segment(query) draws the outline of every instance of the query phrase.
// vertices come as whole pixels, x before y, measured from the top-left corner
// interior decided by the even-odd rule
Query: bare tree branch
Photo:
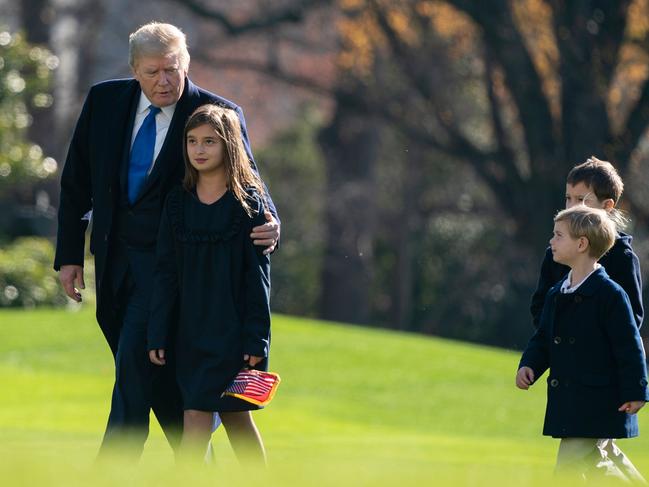
[[[386,16],[386,13],[375,0],[370,0],[379,25],[387,39],[403,72],[420,94],[422,99],[431,107],[430,113],[434,116],[438,125],[444,129],[448,144],[441,144],[437,141],[432,143],[432,147],[458,158],[468,159],[496,194],[508,194],[506,188],[519,187],[524,183],[515,164],[514,155],[505,142],[507,138],[502,122],[500,108],[492,89],[491,69],[487,69],[485,76],[486,87],[491,105],[492,120],[494,125],[496,142],[498,147],[494,154],[503,170],[501,174],[495,174],[488,169],[491,158],[473,144],[460,130],[439,113],[439,106],[433,106],[434,93],[431,88],[433,84],[429,76],[430,68],[422,69],[419,59],[412,59],[412,47],[406,45],[392,27]],[[409,117],[403,117],[394,116],[396,127],[407,126],[412,134],[414,129],[409,123]],[[431,146],[431,142],[427,140],[423,133],[418,136],[425,145]],[[416,127],[420,127],[421,123],[417,123]],[[428,138],[432,137],[429,133]]]
[[[456,139],[457,145],[467,145],[472,147],[474,151],[481,152],[461,135],[460,131],[446,120],[439,112],[439,107],[435,105],[435,98],[430,77],[430,67],[423,68],[420,57],[413,58],[412,49],[403,42],[397,32],[393,29],[388,20],[385,12],[375,0],[368,1],[373,7],[375,16],[395,55],[393,57],[410,82],[410,87],[414,87],[422,102],[429,107],[428,113],[433,116],[437,125],[445,130],[447,138]],[[411,117],[394,116],[394,125],[409,124]],[[418,121],[417,126],[422,126]]]
[[[167,0],[182,5],[198,16],[216,23],[220,25],[226,30],[229,35],[234,36],[252,32],[265,30],[286,23],[298,23],[304,20],[304,17],[313,9],[320,7],[328,6],[333,4],[333,0],[304,0],[296,1],[290,5],[274,11],[268,11],[261,9],[261,14],[256,18],[250,19],[243,23],[237,24],[232,21],[223,11],[211,8],[196,0]]]
[[[470,165],[493,192],[495,197],[499,200],[503,208],[512,208],[508,201],[509,191],[502,191],[503,182],[497,178],[495,174],[489,170],[490,162],[497,160],[500,154],[496,152],[485,152],[478,149],[465,138],[461,133],[454,131],[449,132],[445,141],[440,140],[428,131],[416,120],[407,120],[390,110],[386,104],[369,103],[365,100],[358,97],[344,95],[339,93],[337,97],[339,103],[345,103],[348,107],[371,115],[375,115],[394,126],[412,141],[445,154],[452,158]]]
[[[626,169],[630,162],[632,152],[638,145],[640,141],[645,134],[649,126],[648,122],[649,118],[649,78],[644,83],[641,95],[638,101],[629,116],[625,125],[625,131],[612,141],[615,148],[615,161],[622,171]]]
[[[619,53],[624,36],[628,6],[628,1],[608,2],[601,0],[568,3],[555,0],[551,3],[553,7],[553,23],[556,39],[561,53],[559,71],[561,78],[562,139],[563,155],[566,160],[578,161],[592,153],[592,140],[609,140],[612,129],[606,106],[606,97],[601,95],[608,91],[619,60]],[[587,123],[590,127],[586,133],[583,128]]]
[[[273,63],[266,63],[242,59],[221,58],[203,53],[199,52],[193,56],[199,62],[208,67],[230,68],[251,71],[266,75],[284,83],[311,91],[315,94],[326,96],[328,97],[334,95],[334,89],[311,78],[286,72],[279,66]]]
[[[607,0],[594,0],[590,2],[566,2],[558,0],[549,1],[553,11],[556,38],[562,45],[561,51],[565,54],[570,54],[571,64],[575,62],[581,63],[593,73],[592,77],[608,86],[615,71],[619,57],[619,52],[623,42],[628,18],[629,0],[618,0],[614,2]],[[579,68],[571,66],[569,69]]]
[[[394,30],[386,17],[386,13],[376,0],[369,0],[369,4],[373,6],[373,12],[377,20],[382,32],[386,37],[391,47],[395,54],[394,58],[400,65],[414,86],[424,99],[432,100],[432,94],[430,80],[426,74],[430,70],[416,69],[419,65],[418,61],[412,59],[412,49],[404,43],[398,34]]]
[[[516,104],[522,125],[525,129],[525,141],[532,161],[546,161],[553,158],[556,142],[553,135],[554,123],[548,101],[543,91],[540,77],[533,63],[520,32],[514,22],[508,0],[494,0],[487,2],[478,2],[471,0],[445,0],[450,4],[469,15],[482,30],[484,42],[491,46],[499,64],[505,72],[505,82]]]

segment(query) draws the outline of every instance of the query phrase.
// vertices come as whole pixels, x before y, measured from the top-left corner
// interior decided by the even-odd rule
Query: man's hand
[[[630,401],[626,402],[618,408],[618,411],[627,413],[628,414],[634,414],[638,412],[645,405],[645,401]]]
[[[244,360],[249,366],[254,367],[263,360],[263,357],[254,356],[246,354],[244,354],[243,358]]]
[[[252,238],[255,245],[268,247],[263,252],[264,256],[274,251],[280,236],[280,225],[270,212],[267,211],[264,213],[267,223],[253,228],[250,237]]]
[[[518,371],[516,377],[516,386],[521,389],[526,390],[533,384],[534,380],[534,372],[530,367],[522,366]]]
[[[77,302],[82,302],[82,297],[80,291],[81,290],[85,289],[85,285],[83,275],[83,267],[78,265],[62,265],[59,272],[59,279],[63,286],[65,293],[72,299]]]
[[[165,350],[163,349],[159,349],[155,350],[155,349],[149,351],[149,358],[151,362],[157,365],[162,366],[166,364],[165,354]]]

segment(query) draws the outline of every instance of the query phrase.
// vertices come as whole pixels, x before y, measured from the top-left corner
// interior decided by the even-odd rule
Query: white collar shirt
[[[601,264],[597,263],[594,269],[587,276],[574,286],[570,287],[570,284],[572,276],[572,269],[568,274],[566,278],[563,282],[561,286],[560,292],[563,294],[569,294],[574,292],[597,270],[601,267]]]
[[[164,107],[161,107],[161,111],[156,116],[156,137],[153,160],[149,169],[147,175],[151,173],[162,147],[170,125],[177,104]],[[131,149],[135,140],[137,134],[145,119],[149,112],[149,107],[151,103],[142,91],[137,107],[131,140]]]

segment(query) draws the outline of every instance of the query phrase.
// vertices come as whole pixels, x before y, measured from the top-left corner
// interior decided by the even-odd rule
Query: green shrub
[[[0,250],[0,307],[25,307],[48,306],[61,306],[66,304],[68,300],[59,283],[55,272],[52,267],[54,256],[54,248],[49,240],[41,238],[27,237],[16,239],[7,247]]]

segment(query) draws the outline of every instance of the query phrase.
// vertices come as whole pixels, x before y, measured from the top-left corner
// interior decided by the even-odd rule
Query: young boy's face
[[[549,239],[554,261],[566,265],[571,266],[581,253],[587,249],[587,241],[586,237],[574,238],[570,235],[568,224],[564,221],[559,221],[554,224],[553,238]]]
[[[566,184],[565,209],[567,209],[580,204],[584,204],[589,207],[608,210],[611,205],[612,201],[611,199],[600,201],[595,194],[594,189],[583,182],[577,182],[574,186],[569,183]]]

